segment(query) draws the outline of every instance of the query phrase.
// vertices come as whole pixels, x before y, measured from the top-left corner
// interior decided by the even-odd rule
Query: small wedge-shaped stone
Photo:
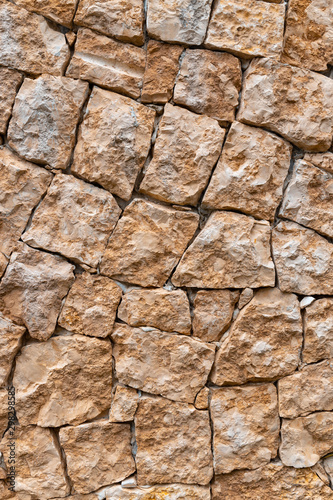
[[[139,397],[137,390],[129,387],[125,387],[120,385],[117,385],[115,393],[113,397],[109,418],[109,422],[128,422],[133,420],[138,405]]]
[[[295,371],[300,361],[300,353],[303,339],[302,334],[302,323],[298,299],[295,295],[283,293],[277,288],[267,288],[257,292],[249,304],[242,309],[232,326],[229,334],[218,351],[212,374],[212,380],[216,385],[235,384],[241,384],[249,381],[272,380],[285,376]]]
[[[11,419],[11,423],[14,423],[12,417],[14,416],[13,411],[14,410],[15,390],[11,385],[5,389],[0,389],[0,436],[4,436],[3,435],[7,428],[9,423],[8,420]]]
[[[73,266],[60,256],[56,256],[33,249],[21,243],[18,248],[12,255],[0,285],[0,311],[15,322],[26,327],[31,337],[46,341],[54,332],[61,307],[62,299],[66,296],[70,287],[74,281]]]
[[[315,154],[308,153],[304,155],[304,160],[311,163],[317,167],[321,168],[332,174],[333,174],[333,153],[331,152],[325,152],[327,153]]]
[[[19,239],[27,224],[32,211],[38,204],[40,200],[45,193],[52,179],[52,174],[41,168],[31,163],[26,162],[15,155],[8,149],[4,147],[0,149],[0,251],[9,256],[16,247]]]
[[[150,286],[160,287],[164,285],[194,234],[199,222],[199,217],[195,213],[176,210],[139,199],[135,199],[127,206],[110,239],[101,263],[101,273],[119,280],[140,285],[145,287]]]
[[[282,291],[297,293],[304,295],[319,294],[333,294],[333,245],[323,237],[311,230],[292,222],[281,222],[272,230],[272,243],[274,260],[277,271],[279,286]]]
[[[71,27],[76,7],[78,0],[14,0],[15,4],[16,4],[28,10],[29,11],[34,12],[52,20],[59,24],[67,27]]]
[[[211,400],[210,405],[213,430],[214,468],[215,474],[228,473],[235,469],[255,469],[268,463],[271,459],[276,457],[279,443],[280,420],[278,414],[276,387],[272,384],[216,389],[211,389]]]
[[[15,100],[12,117],[9,126],[8,133],[9,145],[21,156],[27,160],[56,168],[65,169],[69,163],[75,141],[76,127],[79,119],[80,111],[88,91],[88,83],[67,78],[44,75],[35,80],[26,78],[23,83]]]
[[[282,379],[278,381],[279,399],[279,412],[281,417],[292,418],[303,416],[315,411],[328,411],[333,410],[333,360],[326,360],[321,363],[305,366],[302,370]]]
[[[85,424],[74,427],[70,426],[62,428],[59,433],[60,443],[65,452],[67,465],[68,474],[77,493],[89,493],[103,486],[118,482],[135,472],[135,465],[131,450],[131,433],[130,424],[124,424],[110,423],[104,420],[100,420],[95,422]]]
[[[169,291],[164,289],[148,290],[150,289],[133,289],[125,294],[119,307],[118,312],[118,317],[131,326],[151,326],[167,332],[176,332],[188,335],[191,333],[191,319],[189,303],[186,293],[182,290]]]
[[[304,318],[304,344],[302,354],[302,358],[305,363],[312,363],[327,358],[333,358],[333,298],[324,298],[315,301],[305,309]]]
[[[30,13],[6,0],[0,0],[0,43],[1,49],[0,60],[1,65],[27,72],[27,73],[37,75],[43,73],[49,73],[55,75],[62,75],[70,56],[70,52],[66,42],[65,36],[59,31],[55,31],[44,18],[36,14]]]
[[[109,340],[90,338],[79,335],[71,336],[56,336],[43,343],[32,343],[23,347],[20,356],[17,356],[13,384],[17,392],[16,405],[17,416],[21,425],[37,424],[43,427],[58,427],[68,424],[79,424],[87,420],[92,419],[104,411],[110,408],[111,400],[112,366],[112,348]]]
[[[130,99],[94,86],[88,105],[84,120],[79,130],[78,140],[75,150],[71,172],[91,182],[96,182],[112,193],[126,200],[130,199],[138,173],[142,168],[149,152],[154,123],[155,112],[151,109]]]
[[[327,151],[331,145],[333,130],[333,80],[323,75],[306,70],[280,63],[272,59],[257,59],[252,62],[245,74],[241,103],[237,119],[241,122],[266,128],[279,134],[298,147],[310,151]]]
[[[172,483],[178,483],[205,485],[209,483],[213,475],[213,470],[211,444],[211,433],[208,411],[195,409],[193,405],[178,403],[162,398],[143,397],[140,401],[138,410],[135,417],[135,423],[137,447],[136,461],[138,485]]]
[[[115,329],[112,335],[112,339],[114,343],[113,354],[115,361],[115,367],[118,380],[123,384],[152,394],[161,395],[174,401],[193,403],[197,394],[206,383],[209,374],[214,361],[215,347],[182,335],[165,333],[158,330],[148,331],[119,324]]]
[[[256,217],[273,221],[276,210],[281,200],[284,181],[288,173],[291,158],[292,148],[287,142],[275,135],[261,129],[235,122],[232,125],[223,148],[223,151],[203,199],[203,206],[209,208],[238,210]]]
[[[21,346],[23,336],[25,332],[25,328],[14,323],[10,319],[5,317],[0,314],[0,387],[4,387],[7,382],[12,367],[13,361]]]
[[[75,282],[67,296],[58,321],[59,325],[66,329],[75,333],[98,337],[106,337],[112,333],[118,305],[121,299],[122,293],[121,288],[113,281],[106,277],[84,273],[76,278]]]
[[[267,222],[258,221],[241,214],[221,211],[211,214],[205,226],[185,253],[178,266],[172,279],[174,286],[182,286],[204,288],[234,288],[274,286],[275,280],[274,266],[270,253],[270,228]]]
[[[6,68],[0,67],[0,134],[5,134],[6,132],[8,121],[11,115],[12,109],[14,102],[16,94],[21,83],[23,78],[21,74],[17,71]]]
[[[180,107],[167,104],[161,121],[159,125],[159,133],[154,148],[154,154],[140,187],[140,191],[162,201],[183,205],[187,204],[196,205],[209,180],[212,170],[220,154],[225,131],[219,125],[217,121],[205,116],[200,116]]]
[[[112,195],[106,191],[69,175],[59,174],[54,177],[46,196],[37,209],[34,214],[30,228],[22,236],[23,241],[32,246],[42,248],[51,252],[57,252],[74,261],[96,267],[106,247],[108,239],[116,224],[121,211]]]
[[[8,264],[8,261],[4,254],[3,255],[0,251],[0,279],[4,273],[6,268]]]
[[[87,80],[119,93],[135,98],[139,98],[145,67],[146,54],[144,49],[128,44],[125,44],[96,33],[88,29],[79,29],[78,31],[74,54],[67,69],[66,76]]]

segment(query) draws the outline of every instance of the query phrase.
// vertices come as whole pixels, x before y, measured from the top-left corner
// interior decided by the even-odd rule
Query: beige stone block
[[[19,351],[22,343],[22,339],[25,332],[25,328],[16,324],[9,319],[0,314],[0,386],[2,387],[6,385],[13,365],[14,358]]]
[[[22,7],[31,12],[39,14],[59,24],[67,27],[71,27],[73,18],[75,13],[75,10],[79,0],[14,0],[16,5]]]
[[[316,300],[305,309],[304,316],[304,344],[302,352],[302,358],[305,363],[313,363],[326,358],[333,358],[333,298],[321,298],[323,299]]]
[[[133,420],[136,411],[138,406],[139,397],[138,393],[134,388],[117,385],[115,393],[113,397],[109,418],[109,422],[128,422]]]
[[[21,74],[14,70],[7,68],[1,67],[0,70],[0,134],[5,134],[6,132],[8,122],[11,115],[12,109],[14,102],[16,94],[21,84],[23,79]]]

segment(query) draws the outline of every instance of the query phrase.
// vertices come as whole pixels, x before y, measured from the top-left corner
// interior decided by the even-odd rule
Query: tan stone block
[[[8,416],[12,417],[12,413],[8,414],[9,410],[11,413],[12,410],[10,406],[10,410],[9,408],[9,403],[12,403],[12,395],[14,392],[12,388],[12,386],[9,390],[9,388],[4,389],[0,389],[0,436],[2,437],[8,426]],[[1,494],[1,490],[0,488],[0,492]]]
[[[1,67],[0,70],[0,134],[5,134],[6,132],[8,122],[11,115],[12,109],[14,102],[16,94],[21,84],[23,77],[19,72],[6,68]]]
[[[302,358],[305,363],[311,363],[319,361],[326,358],[333,358],[333,298],[321,298],[323,299],[316,300],[305,309],[304,316],[304,344],[302,352]]]
[[[203,486],[180,484],[167,484],[160,486],[143,487],[131,488],[123,488],[120,486],[112,486],[106,489],[106,500],[166,500],[170,499],[175,500],[210,500],[210,491],[209,486]]]
[[[0,279],[4,273],[6,268],[8,264],[8,261],[4,254],[3,255],[0,251]]]
[[[195,400],[195,406],[197,409],[204,410],[208,409],[209,405],[209,399],[210,391],[208,387],[203,387],[198,393]]]
[[[239,310],[240,310],[251,301],[254,295],[254,291],[250,288],[245,288],[241,293],[239,299],[238,305],[237,306]]]
[[[325,152],[327,153],[318,154],[314,154],[306,153],[303,160],[311,163],[317,167],[321,168],[326,171],[333,174],[333,153],[331,152]]]
[[[23,336],[25,332],[25,328],[17,325],[8,318],[5,317],[0,314],[0,387],[5,386],[11,371],[14,359],[21,346]]]
[[[128,422],[133,420],[135,413],[137,409],[139,398],[138,392],[134,389],[130,387],[126,387],[119,385],[117,385],[116,389],[111,406],[109,417],[109,422]]]
[[[52,20],[57,23],[67,27],[71,27],[76,7],[78,0],[14,0],[15,4],[26,9],[27,10],[41,15]]]

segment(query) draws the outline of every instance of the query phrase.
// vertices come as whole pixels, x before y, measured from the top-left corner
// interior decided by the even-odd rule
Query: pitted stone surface
[[[5,386],[11,371],[14,358],[19,351],[22,343],[22,339],[25,332],[25,328],[16,324],[9,319],[0,314],[0,387]]]
[[[321,168],[326,171],[333,174],[333,153],[331,152],[321,153],[316,154],[306,153],[303,160],[311,163],[315,166]]]
[[[22,75],[17,71],[7,68],[0,67],[0,134],[5,134],[7,127],[8,122],[11,115],[12,109],[14,102],[16,94],[22,82]]]
[[[305,363],[311,363],[319,361],[326,358],[333,358],[333,298],[322,298],[313,302],[305,309],[304,318],[304,344],[302,352],[302,358]]]
[[[210,491],[209,486],[201,486],[181,484],[167,484],[160,486],[143,487],[131,488],[123,488],[120,486],[114,486],[106,489],[106,500],[152,500],[150,499],[159,500],[171,499],[174,500],[210,500]],[[99,500],[97,496],[95,500]]]
[[[139,398],[138,391],[130,387],[121,386],[117,384],[115,393],[113,397],[109,418],[109,422],[128,422],[133,420],[137,409]]]
[[[76,5],[78,4],[78,0],[15,0],[15,4],[20,6],[24,8],[29,11],[36,13],[48,18],[57,23],[67,27],[71,27],[73,18],[75,13]]]

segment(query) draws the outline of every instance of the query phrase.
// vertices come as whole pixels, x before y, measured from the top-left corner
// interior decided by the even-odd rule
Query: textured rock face
[[[267,380],[273,380],[289,374],[295,371],[300,361],[300,352],[302,345],[302,323],[299,305],[296,295],[283,293],[277,288],[272,289],[268,288],[258,291],[250,303],[242,309],[232,326],[229,334],[223,342],[217,353],[216,359],[212,374],[212,380],[216,385],[233,384],[241,384],[248,381]]]
[[[0,134],[5,134],[7,127],[8,121],[10,117],[16,94],[20,85],[22,81],[22,76],[19,72],[6,68],[1,67],[0,70]]]
[[[327,153],[318,154],[314,154],[306,153],[304,157],[304,160],[311,163],[317,167],[321,168],[329,172],[329,173],[333,173],[333,153],[331,152],[325,152]]]
[[[204,410],[197,410],[191,405],[180,403],[171,402],[165,399],[144,397],[140,401],[138,410],[135,417],[137,448],[136,462],[137,466],[138,484],[172,483],[177,482],[204,485],[209,483],[213,474],[211,443],[208,412]]]
[[[112,235],[101,263],[101,273],[110,277],[143,286],[162,286],[168,278],[194,234],[198,224],[198,216],[190,212],[183,212],[142,200],[136,199],[125,209],[122,217]]]
[[[169,499],[176,500],[182,500],[186,498],[186,500],[210,500],[210,491],[208,486],[200,486],[180,484],[168,485],[126,489],[119,486],[110,487],[106,489],[106,500],[119,500],[117,499],[125,500],[152,500],[150,499],[159,500]]]
[[[193,111],[200,114],[204,114],[223,122],[233,121],[235,117],[235,109],[238,104],[238,97],[241,86],[242,73],[240,61],[235,57],[230,54],[217,52],[213,52],[206,50],[196,50],[188,49],[182,62],[174,92],[174,102],[187,107]]]
[[[203,229],[185,253],[178,266],[172,280],[174,286],[186,286],[204,288],[225,288],[275,286],[274,266],[270,254],[269,242],[270,238],[270,228],[268,224],[262,221],[258,221],[241,214],[222,212],[215,212],[210,216]]]
[[[254,291],[250,288],[245,288],[241,293],[239,299],[238,306],[237,306],[240,311],[244,306],[248,304],[253,297],[254,295]]]
[[[219,126],[217,121],[205,116],[199,116],[185,109],[167,104],[165,108],[165,112],[160,123],[158,137],[154,149],[154,154],[139,190],[161,201],[183,205],[189,204],[194,206],[198,203],[200,196],[207,184],[213,168],[220,154],[225,131]]]
[[[57,168],[65,169],[68,165],[74,145],[76,128],[79,118],[80,111],[88,92],[88,84],[83,82],[56,76],[44,75],[35,80],[26,78],[22,85],[16,98],[8,131],[9,145],[21,156],[27,160]]]
[[[3,387],[7,383],[8,377],[10,373],[13,361],[21,346],[22,338],[25,332],[25,328],[17,325],[7,318],[1,315],[0,316],[0,386]]]
[[[260,59],[252,62],[245,74],[241,103],[237,119],[243,123],[263,127],[278,133],[298,147],[310,151],[327,151],[332,143],[333,123],[333,80],[319,74],[277,62],[271,59]]]
[[[67,27],[71,27],[72,21],[78,1],[76,0],[15,0],[15,4],[20,6],[32,12],[39,14],[56,22]]]
[[[288,143],[275,135],[258,128],[251,127],[234,121],[229,132],[219,161],[203,199],[203,205],[209,208],[238,210],[258,218],[273,220],[282,196],[283,185],[289,169],[292,149]]]
[[[151,394],[161,395],[172,400],[193,403],[196,395],[206,382],[214,360],[215,347],[180,335],[161,332],[159,330],[147,331],[137,328],[133,328],[123,325],[117,325],[112,335],[114,345],[113,354],[115,361],[115,367],[118,380],[124,384]]]
[[[85,118],[79,130],[78,141],[74,155],[74,159],[71,171],[86,180],[97,183],[112,193],[126,200],[130,199],[138,173],[142,168],[149,152],[155,116],[154,111],[130,99],[111,92],[94,87],[88,105]]]
[[[0,435],[3,436],[3,435],[6,430],[8,426],[8,393],[9,391],[7,389],[0,389]],[[11,391],[12,393],[12,389],[10,389],[10,393]],[[1,488],[0,491],[1,493]]]
[[[304,344],[302,354],[302,358],[305,363],[312,363],[325,358],[333,358],[333,298],[324,298],[314,301],[311,305],[305,309],[304,318]]]
[[[139,397],[138,393],[135,389],[128,387],[117,385],[115,393],[113,399],[109,419],[110,422],[124,422],[133,421],[135,413],[137,409]]]

